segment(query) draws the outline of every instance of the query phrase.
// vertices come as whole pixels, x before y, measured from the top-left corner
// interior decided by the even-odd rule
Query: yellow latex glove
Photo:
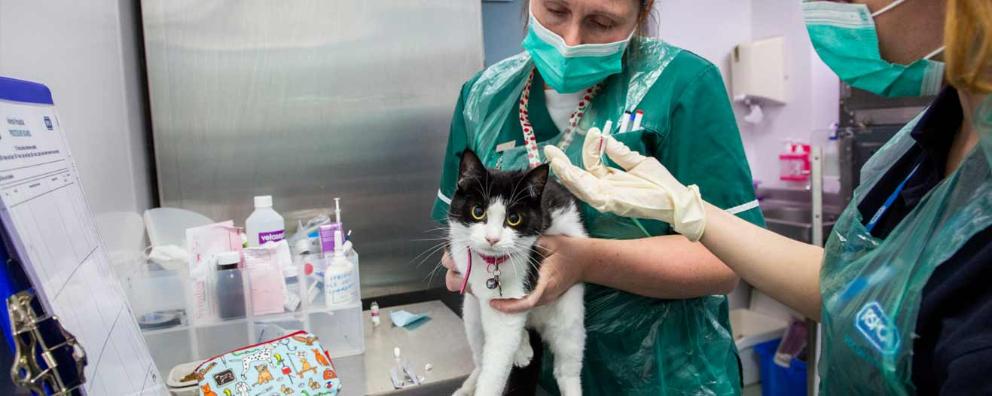
[[[705,215],[703,201],[696,185],[684,186],[661,164],[654,158],[641,155],[610,136],[605,136],[595,127],[587,132],[583,147],[583,159],[585,170],[575,166],[561,150],[552,145],[546,146],[544,152],[559,180],[576,196],[601,212],[608,212],[627,217],[654,219],[669,223],[675,231],[697,242],[705,230]],[[609,158],[625,170],[606,167],[601,160],[601,144],[605,144],[605,151]]]

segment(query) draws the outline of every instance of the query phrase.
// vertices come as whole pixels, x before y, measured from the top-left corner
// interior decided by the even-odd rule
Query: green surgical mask
[[[906,1],[897,0],[873,14],[864,4],[842,3],[826,1],[811,1],[803,4],[804,17],[813,46],[822,60],[845,82],[854,87],[887,97],[929,96],[938,93],[943,82],[944,64],[929,59],[942,52],[943,47],[909,65],[894,64],[881,57],[874,18]]]
[[[531,11],[528,26],[528,32],[522,44],[523,48],[529,53],[542,77],[547,84],[559,93],[574,93],[591,86],[622,70],[622,60],[624,52],[632,36],[633,32],[624,40],[605,44],[586,44],[574,46],[568,46],[563,38],[540,24]]]

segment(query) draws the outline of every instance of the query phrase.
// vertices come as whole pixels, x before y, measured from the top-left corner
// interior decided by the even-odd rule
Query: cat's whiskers
[[[518,179],[513,188],[513,193],[510,198],[510,203],[506,206],[511,207],[523,199],[524,196],[520,194],[521,192],[520,185],[525,179]]]
[[[433,280],[436,273],[437,274],[438,270],[444,268],[439,262],[435,266],[425,277],[427,281],[427,285],[429,286],[433,284]]]
[[[518,239],[513,242],[513,249],[507,255],[515,273],[525,274],[528,269],[527,266],[534,266],[533,260],[530,256],[531,247],[533,246],[533,242],[522,241]],[[518,261],[523,261],[525,268],[519,268]],[[522,275],[522,281],[526,282],[527,277]]]
[[[440,241],[440,242],[429,248],[425,250],[413,258],[410,262],[416,261],[420,259],[416,264],[418,267],[424,263],[427,259],[435,255],[440,251],[449,247],[450,243],[447,241]]]
[[[442,264],[440,259],[437,262],[431,270],[425,277],[427,280],[427,284],[429,285],[433,284],[433,280],[435,275],[437,274],[438,270],[447,270]],[[433,256],[433,253],[427,257]],[[427,260],[425,258],[422,262]],[[435,254],[437,251],[435,249]],[[448,246],[443,246],[446,247]]]
[[[418,263],[414,265],[419,268],[422,265],[430,258],[435,256],[440,251],[449,247],[450,243],[447,241],[443,241],[426,250],[411,260],[411,262],[421,258]],[[429,285],[433,283],[434,276],[440,268],[444,268],[441,264],[441,260],[439,259],[432,269],[424,277],[427,281]]]
[[[511,207],[515,205],[521,201],[529,196],[531,192],[529,190],[520,188],[520,184],[522,183],[523,179],[517,181],[516,185],[514,186],[513,193],[510,199],[511,202],[506,206]]]
[[[490,191],[491,187],[490,183],[483,183],[483,182],[480,177],[475,179],[476,182],[479,186],[479,190],[483,192],[483,199],[486,203],[490,201]]]
[[[434,238],[426,238],[414,239],[410,239],[411,242],[422,242],[439,241],[446,240],[449,238],[447,237],[438,237]]]
[[[445,226],[437,227],[428,230],[423,233],[425,234],[437,234],[442,237],[448,237],[451,227],[446,225]]]
[[[449,243],[451,226],[446,224],[431,229],[424,232],[428,234],[438,232],[441,234],[434,238],[413,239],[410,241],[419,242],[438,242],[438,243],[422,252],[413,258],[411,262],[415,261],[426,254],[428,258],[439,250],[439,247],[447,247]],[[425,259],[420,261],[421,265]]]
[[[535,268],[539,267],[544,258],[542,255],[540,258],[536,257],[528,252],[529,253],[525,255],[529,263],[533,265]]]

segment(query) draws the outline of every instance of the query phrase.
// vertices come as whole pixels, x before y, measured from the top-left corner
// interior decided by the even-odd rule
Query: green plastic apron
[[[588,395],[716,395],[739,394],[740,386],[736,349],[730,330],[725,296],[714,296],[683,300],[660,300],[635,295],[596,285],[587,285],[585,294],[587,341],[582,377],[584,393]],[[464,114],[470,138],[487,167],[514,170],[528,168],[526,147],[522,146],[498,153],[495,149],[500,129],[506,127],[509,112],[518,110],[518,99],[533,65],[528,55],[524,53],[486,70],[474,85],[466,99]],[[571,144],[564,150],[573,162],[581,163],[581,148],[586,130],[594,126],[601,127],[607,119],[618,119],[625,110],[634,110],[679,50],[659,41],[641,39],[636,55],[640,62],[633,62],[622,74],[609,77],[579,123]],[[661,229],[651,224],[600,212],[583,203],[583,216],[591,237],[614,239],[632,239],[660,235]],[[542,385],[551,392],[558,393],[551,373],[553,358],[547,349],[542,370]],[[637,133],[615,135],[618,139],[637,149],[642,143],[636,140]],[[508,89],[514,90],[509,100],[493,104],[496,93]],[[542,157],[544,145],[560,143],[560,135],[539,143]]]
[[[826,247],[820,282],[822,297],[823,355],[820,361],[821,395],[887,394],[904,395],[916,393],[911,380],[913,342],[922,291],[935,268],[948,259],[975,234],[992,225],[992,187],[988,163],[982,150],[975,150],[953,174],[938,184],[898,225],[884,241],[873,237],[864,225],[858,207],[862,199],[879,181],[891,165],[904,156],[915,143],[909,133],[919,120],[919,116],[907,125],[866,164],[862,171],[863,184],[854,192],[854,198],[836,223]]]

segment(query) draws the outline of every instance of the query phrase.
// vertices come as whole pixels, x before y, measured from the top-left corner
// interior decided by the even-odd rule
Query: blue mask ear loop
[[[870,234],[876,226],[883,215],[884,215],[904,189],[909,180],[915,175],[922,163],[917,163],[908,176],[902,181],[870,220],[866,227],[866,229]]]

